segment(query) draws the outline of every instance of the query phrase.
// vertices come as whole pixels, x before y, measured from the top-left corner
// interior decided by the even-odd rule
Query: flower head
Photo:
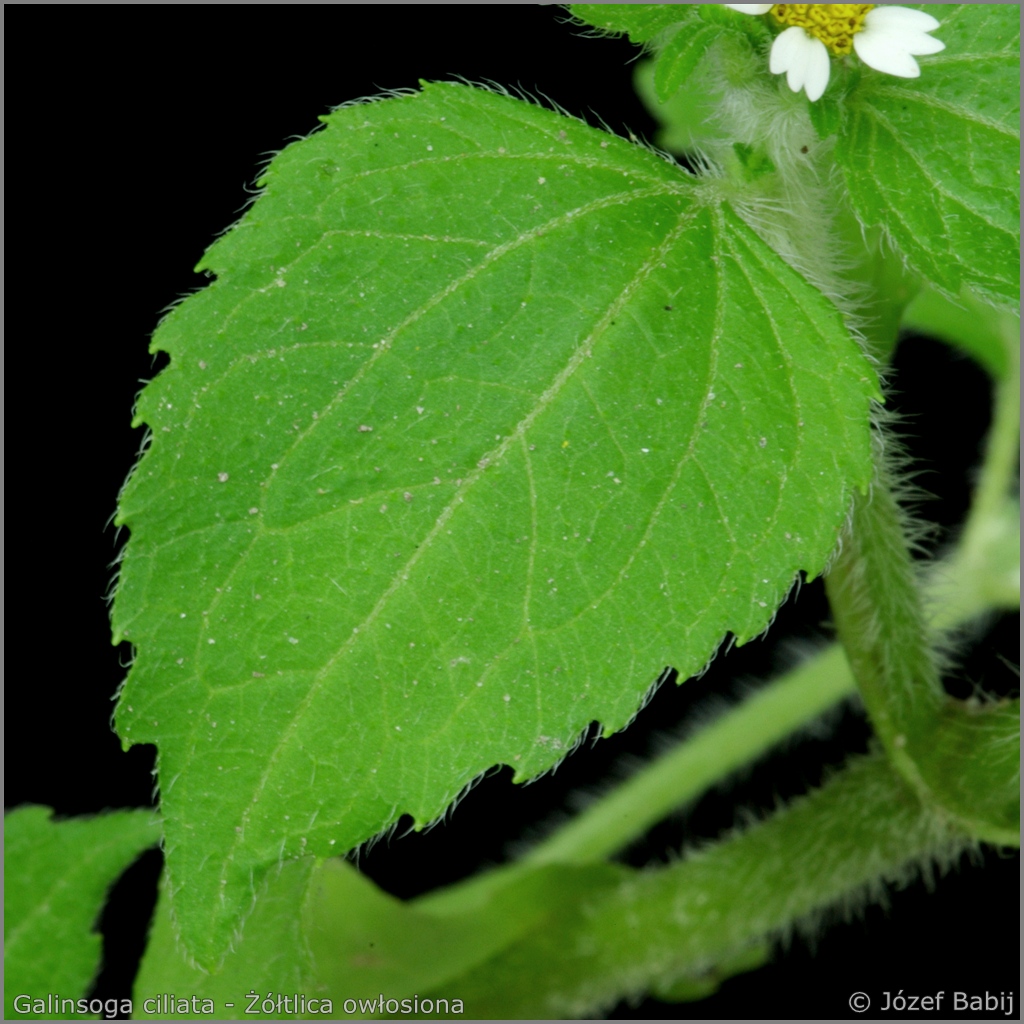
[[[945,48],[945,44],[929,35],[940,23],[930,15],[904,6],[860,4],[725,4],[730,8],[748,15],[770,14],[777,24],[787,26],[776,38],[771,49],[769,67],[773,74],[786,74],[789,87],[795,92],[804,90],[811,101],[817,100],[825,92],[830,76],[830,55],[843,56],[854,51],[867,66],[891,75],[908,78],[920,77],[920,68],[913,56],[937,53]]]

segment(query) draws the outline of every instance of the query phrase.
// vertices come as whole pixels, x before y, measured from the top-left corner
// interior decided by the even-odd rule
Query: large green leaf
[[[962,5],[919,5],[942,21],[934,35],[947,45],[942,53],[922,59],[922,77],[906,81],[868,70],[846,99],[836,152],[857,213],[864,224],[882,226],[916,270],[952,297],[965,285],[1006,306],[1019,301],[1019,5],[967,4]]]
[[[607,734],[626,725],[667,664],[686,677],[699,670],[728,632],[743,642],[765,629],[800,569],[818,574],[834,545],[852,493],[870,479],[868,408],[877,382],[832,305],[768,249],[719,196],[719,189],[645,150],[543,109],[490,92],[441,84],[414,95],[338,110],[323,131],[286,149],[268,169],[265,195],[201,263],[218,280],[173,311],[153,340],[173,362],[142,395],[137,417],[151,426],[154,440],[124,493],[118,519],[131,527],[115,608],[115,636],[133,641],[138,653],[116,714],[125,743],[158,742],[169,879],[185,944],[206,964],[224,953],[267,866],[289,857],[345,851],[409,813],[418,825],[431,821],[483,770],[507,762],[523,780],[552,767],[596,720]]]
[[[95,1016],[80,1010],[76,1002],[84,997],[100,963],[102,938],[94,929],[106,898],[107,890],[144,849],[159,842],[159,822],[150,811],[118,811],[94,817],[53,821],[49,807],[25,806],[6,814],[4,822],[5,857],[4,924],[5,1019],[63,1019]],[[14,1000],[18,995],[31,997],[28,1004]]]

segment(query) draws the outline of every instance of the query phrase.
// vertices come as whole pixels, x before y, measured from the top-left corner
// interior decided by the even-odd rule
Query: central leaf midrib
[[[413,325],[459,288],[471,281],[484,269],[520,247],[587,215],[617,205],[623,205],[643,199],[676,194],[680,191],[676,183],[667,183],[662,186],[613,194],[572,209],[492,249],[477,263],[432,296],[386,334],[383,342],[359,368],[352,378],[318,410],[318,415],[305,430],[295,435],[290,446],[274,457],[278,468],[284,465],[288,457],[315,430],[327,423],[330,410],[341,401],[363,380],[367,373],[389,350],[401,331]],[[197,666],[202,664],[201,653],[209,619],[220,604],[232,580],[245,564],[254,547],[270,530],[262,523],[273,482],[280,469],[272,469],[266,483],[260,506],[260,515],[251,520],[241,514],[235,519],[221,519],[208,524],[204,529],[214,529],[234,523],[239,525],[253,521],[252,535],[245,547],[235,558],[234,562],[209,604],[203,625],[197,633],[193,655]],[[249,364],[249,354],[242,354],[226,367],[213,386],[220,387],[230,373]],[[199,670],[199,674],[209,693],[215,692]],[[189,735],[193,740],[201,722],[197,720]],[[196,412],[194,407],[185,422],[186,430]],[[231,317],[246,300],[242,300],[226,317]],[[440,515],[451,515],[450,504]],[[457,492],[453,502],[461,500]],[[543,403],[544,395],[537,402]]]

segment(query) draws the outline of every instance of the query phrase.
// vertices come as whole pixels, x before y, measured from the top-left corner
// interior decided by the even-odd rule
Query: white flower
[[[776,24],[789,26],[776,37],[771,49],[769,67],[773,74],[786,74],[789,87],[796,93],[803,89],[811,101],[819,100],[827,87],[830,75],[830,52],[840,57],[854,50],[863,63],[874,69],[897,77],[914,78],[920,76],[920,68],[913,56],[941,52],[946,45],[929,35],[940,23],[929,14],[902,6],[888,5],[821,4],[809,5],[725,4],[730,8],[746,15],[762,15],[771,11]]]
[[[898,77],[915,78],[920,76],[920,68],[913,55],[929,55],[945,50],[945,43],[926,34],[939,28],[939,22],[929,14],[901,6],[879,6],[868,12],[864,22],[864,30],[853,37],[853,46],[859,58],[871,68]]]

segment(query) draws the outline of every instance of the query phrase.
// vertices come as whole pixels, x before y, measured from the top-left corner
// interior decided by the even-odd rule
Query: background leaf
[[[654,81],[657,97],[662,103],[674,95],[693,74],[707,51],[726,33],[719,24],[701,24],[695,31],[679,31],[667,43],[655,64]]]
[[[7,813],[4,822],[5,859],[4,925],[5,1019],[63,1019],[86,1016],[78,1013],[17,1013],[14,1008],[14,997],[21,994],[45,1000],[50,993],[74,1000],[84,997],[100,965],[102,938],[94,929],[106,898],[107,890],[144,849],[159,842],[159,822],[150,811],[117,811],[95,817],[54,821],[49,807],[25,806]]]
[[[710,120],[714,107],[710,96],[695,89],[680,89],[664,102],[659,99],[654,79],[657,62],[653,60],[643,60],[636,63],[634,78],[634,88],[652,116],[659,119],[660,125],[653,137],[654,144],[659,148],[674,154],[685,154],[702,142],[716,137],[716,130]]]
[[[631,872],[619,865],[599,864],[582,866],[548,865],[538,868],[517,867],[478,877],[468,884],[479,896],[459,907],[459,887],[423,901],[401,902],[382,892],[348,865],[330,860],[319,870],[307,904],[308,936],[317,967],[317,981],[335,1000],[335,1011],[340,1017],[345,998],[406,998],[431,992],[449,1000],[459,998],[464,977],[491,961],[502,959],[508,950],[520,944],[530,945],[567,915],[575,915],[581,903],[613,892]],[[440,907],[446,896],[454,897],[455,906]],[[388,1016],[386,1010],[356,1016]],[[474,1008],[466,1006],[466,1015],[475,1016]]]
[[[741,643],[763,631],[800,569],[818,574],[836,540],[852,490],[869,479],[868,405],[876,380],[834,309],[704,185],[651,153],[526,103],[464,87],[439,84],[413,96],[343,109],[328,118],[328,129],[285,150],[268,171],[266,195],[202,262],[219,280],[177,308],[153,340],[174,362],[143,394],[137,415],[154,429],[154,442],[125,491],[119,517],[132,528],[115,607],[115,632],[140,650],[117,709],[125,742],[158,742],[169,879],[186,945],[207,963],[224,953],[265,867],[287,857],[346,850],[407,814],[427,824],[481,771],[504,761],[524,780],[555,764],[595,720],[609,733],[626,725],[666,665],[696,673],[728,631]]]
[[[569,9],[574,16],[587,23],[610,32],[627,33],[633,42],[642,43],[654,40],[664,32],[682,22],[696,20],[698,4],[569,4]]]
[[[917,272],[953,298],[964,284],[1005,307],[1019,302],[1019,10],[1015,5],[967,4],[963,5],[917,5],[941,20],[934,36],[947,44],[943,53],[921,59],[922,77],[906,81],[866,69],[857,87],[846,98],[836,152],[858,217],[866,226],[881,225]]]

